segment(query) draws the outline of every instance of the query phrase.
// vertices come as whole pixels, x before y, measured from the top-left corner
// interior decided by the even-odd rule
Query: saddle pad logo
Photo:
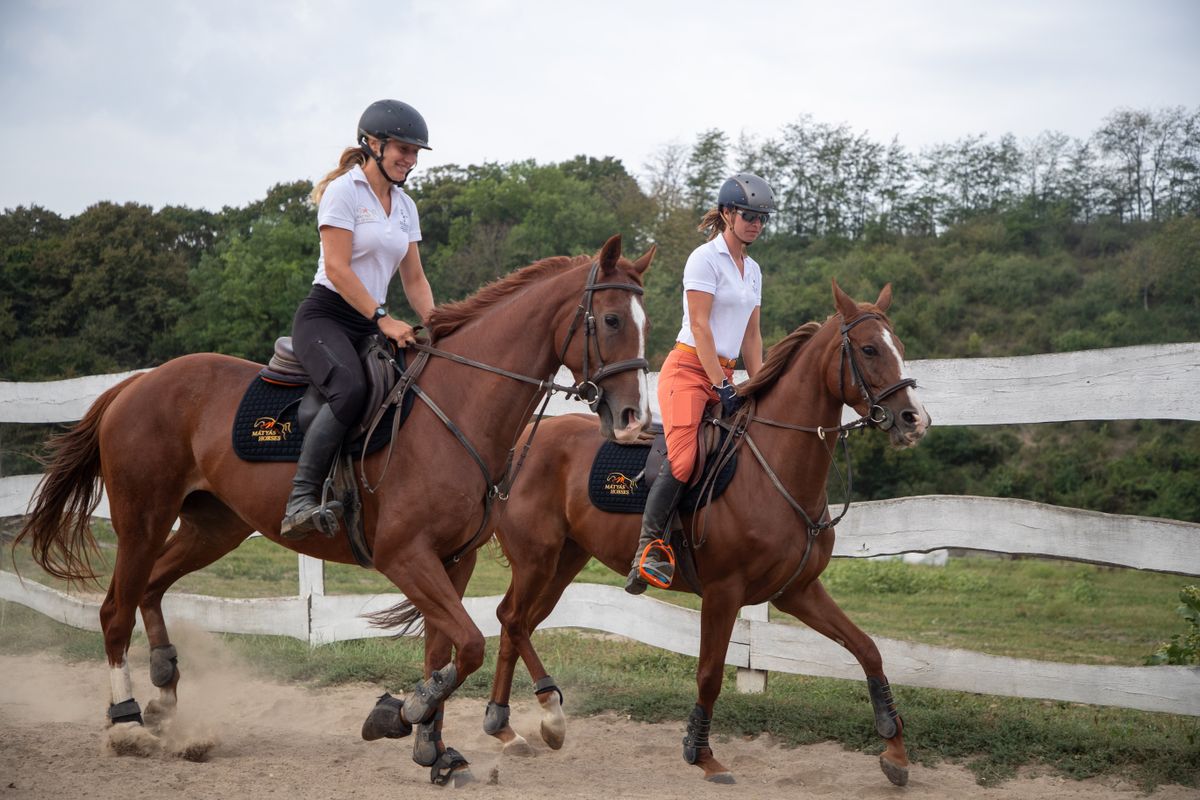
[[[606,477],[604,483],[604,489],[609,495],[630,496],[636,491],[637,487],[633,479],[620,472],[615,471],[609,473]]]
[[[251,436],[255,443],[262,444],[269,442],[278,442],[286,440],[292,431],[292,422],[279,423],[275,418],[264,416],[255,420],[250,431]]]

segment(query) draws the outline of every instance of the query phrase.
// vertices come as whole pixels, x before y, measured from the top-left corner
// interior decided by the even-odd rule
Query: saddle
[[[702,596],[702,589],[695,563],[695,551],[703,545],[705,537],[704,524],[694,516],[692,536],[684,528],[680,513],[695,513],[723,494],[737,469],[736,442],[730,439],[728,428],[714,423],[719,419],[711,413],[718,407],[714,404],[705,413],[698,430],[699,446],[691,480],[668,526],[669,530],[663,538],[677,555],[679,573],[694,593]],[[653,424],[637,443],[625,444],[605,441],[597,453],[589,478],[589,499],[598,509],[618,513],[643,513],[649,488],[666,464],[666,445],[662,424]]]
[[[666,445],[662,424],[653,423],[637,442],[625,444],[605,440],[596,453],[589,476],[589,500],[599,509],[614,513],[643,513],[647,494],[666,462]],[[727,459],[717,458],[728,434],[725,429],[713,424],[714,417],[707,414],[697,433],[700,441],[691,481],[679,505],[680,511],[693,512],[721,496],[736,471],[736,453]]]
[[[340,500],[343,504],[345,529],[354,558],[363,567],[372,567],[372,557],[363,532],[360,495],[354,473],[354,458],[362,458],[388,445],[411,410],[414,394],[408,390],[426,359],[420,358],[407,370],[403,351],[398,351],[383,336],[369,336],[360,343],[358,353],[367,377],[368,390],[362,419],[350,428],[325,482],[323,501]],[[302,433],[326,401],[294,354],[291,337],[280,337],[276,341],[272,357],[247,388],[235,416],[233,434],[234,450],[244,461],[296,461],[302,446]],[[373,492],[364,471],[363,483]]]

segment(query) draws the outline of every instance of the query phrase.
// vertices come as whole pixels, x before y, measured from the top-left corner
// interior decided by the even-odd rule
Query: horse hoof
[[[885,775],[892,784],[899,786],[903,786],[907,785],[909,777],[909,771],[907,767],[896,764],[887,759],[882,754],[880,757],[880,766]]]
[[[412,731],[412,727],[405,722],[400,713],[402,701],[385,692],[378,700],[376,705],[369,714],[362,727],[361,734],[362,738],[367,741],[372,741],[382,738],[388,738],[397,739],[407,737]]]
[[[173,718],[176,710],[176,704],[155,699],[148,702],[143,714],[143,721],[146,726],[152,728],[160,728]]]
[[[469,767],[462,767],[452,772],[447,783],[442,785],[448,785],[457,788],[476,782],[475,778]]]
[[[565,741],[565,725],[557,724],[553,724],[543,721],[540,726],[540,731],[541,737],[547,746],[554,750],[561,749]]]
[[[715,773],[710,775],[706,775],[704,779],[709,782],[719,784],[734,784],[737,782],[731,772],[726,771]]]
[[[520,757],[534,757],[534,751],[525,738],[518,735],[514,739],[508,742],[503,745],[502,752],[505,756]]]
[[[447,747],[431,767],[431,783],[440,786],[451,785],[458,787],[474,781],[474,777],[470,772],[467,760],[455,749]]]
[[[157,755],[162,749],[161,740],[139,723],[131,722],[114,723],[106,732],[104,743],[107,752],[118,757],[134,756],[143,758]]]

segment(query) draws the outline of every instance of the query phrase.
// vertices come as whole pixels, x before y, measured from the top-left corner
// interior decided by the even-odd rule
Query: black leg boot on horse
[[[662,469],[648,492],[639,539],[625,587],[625,592],[636,595],[644,593],[648,586],[647,575],[660,589],[670,585],[674,575],[674,561],[666,539],[672,516],[687,485],[686,481],[676,479],[671,470],[669,460],[664,460]]]
[[[341,501],[328,501],[322,509],[322,491],[326,476],[349,427],[338,420],[327,403],[317,413],[305,432],[292,488],[281,525],[281,536],[286,539],[301,539],[314,530],[319,530],[327,535],[333,535],[337,530],[343,511]]]

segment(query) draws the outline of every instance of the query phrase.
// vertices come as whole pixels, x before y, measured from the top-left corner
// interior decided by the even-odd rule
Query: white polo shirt
[[[357,165],[327,185],[319,205],[317,220],[318,228],[327,225],[352,231],[353,235],[350,267],[379,305],[386,303],[388,285],[400,262],[406,254],[410,243],[422,239],[416,205],[400,187],[391,186],[391,215],[386,215],[381,203],[372,190],[361,167]],[[325,273],[323,246],[313,282],[337,291]]]
[[[676,339],[695,348],[696,344],[691,330],[686,295],[687,290],[701,291],[714,296],[709,321],[718,355],[727,359],[735,359],[739,356],[746,327],[755,308],[761,305],[761,272],[757,263],[747,255],[744,260],[744,274],[739,274],[723,235],[719,235],[695,249],[688,258],[683,275],[684,294],[682,327]]]

